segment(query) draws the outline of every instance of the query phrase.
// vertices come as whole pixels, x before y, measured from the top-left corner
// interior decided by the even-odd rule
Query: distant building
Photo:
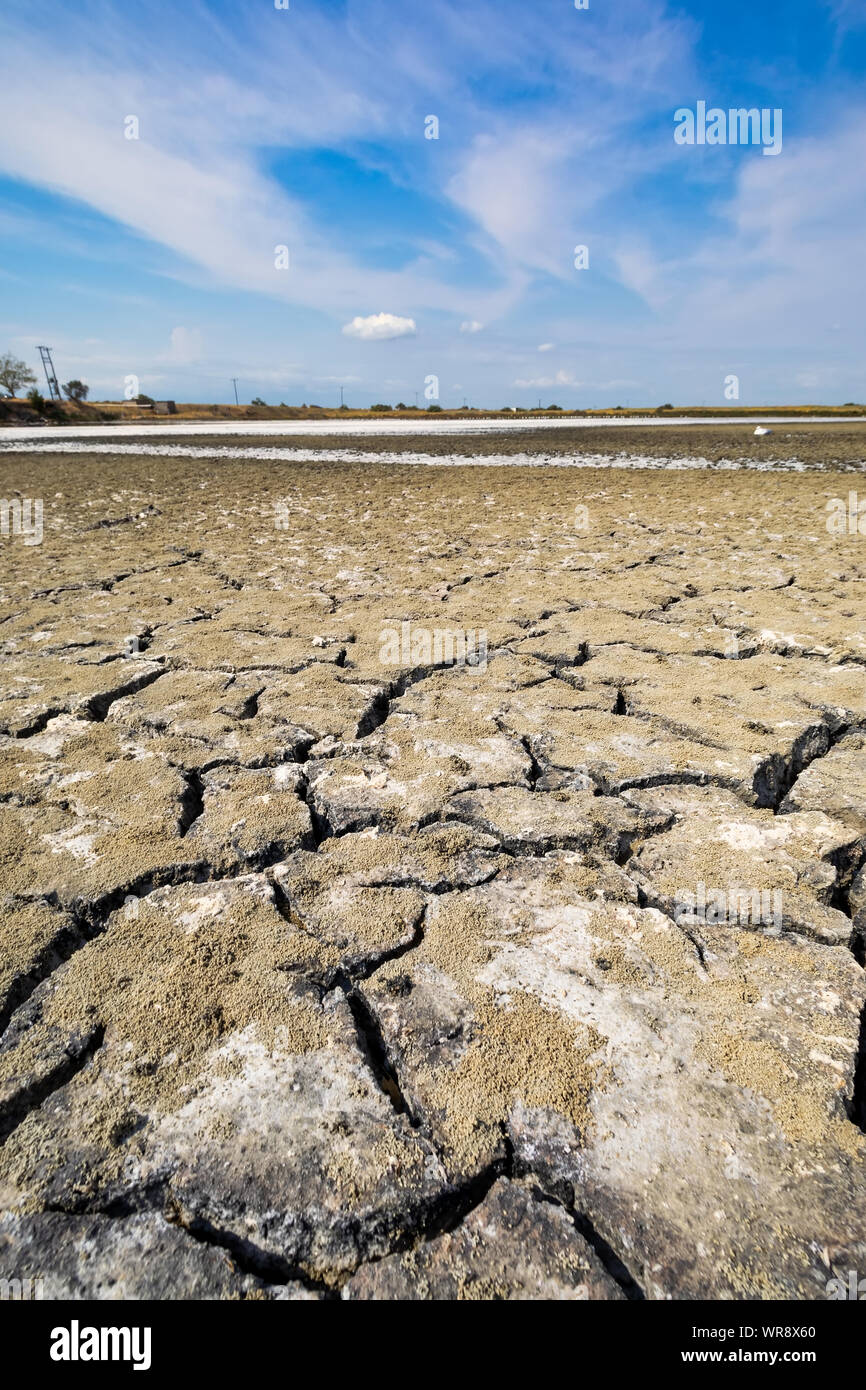
[[[155,414],[164,415],[172,415],[177,413],[177,408],[174,400],[167,400],[165,401],[155,401],[153,409]]]

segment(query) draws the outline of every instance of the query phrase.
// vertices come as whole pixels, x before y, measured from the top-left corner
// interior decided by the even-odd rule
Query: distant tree
[[[390,411],[392,408],[389,404],[377,403],[370,407],[371,411],[378,412]]]
[[[257,396],[252,399],[251,405],[256,406],[266,406],[267,404],[261,397]]]
[[[45,399],[35,386],[28,393],[26,398],[32,407],[38,411],[43,411],[47,405]]]
[[[667,403],[658,407],[656,413],[659,413],[666,410],[672,410],[673,408],[672,403]]]
[[[154,400],[150,396],[140,393],[135,399],[136,403],[140,405],[154,405]]]
[[[561,411],[563,408],[556,404],[551,404],[546,408],[550,411]]]
[[[0,384],[7,392],[9,396],[14,398],[20,388],[29,385],[35,385],[37,379],[35,375],[22,360],[16,358],[9,354],[0,354]]]
[[[441,413],[442,409],[441,405],[435,404],[431,404],[427,406],[427,411],[433,413]]]
[[[397,410],[405,410],[409,408],[406,404],[402,402],[398,402],[395,408]]]
[[[89,393],[89,387],[84,383],[77,379],[72,379],[61,387],[63,391],[69,399],[76,403],[82,402],[86,400]]]

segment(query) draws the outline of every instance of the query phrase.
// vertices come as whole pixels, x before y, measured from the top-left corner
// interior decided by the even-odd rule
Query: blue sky
[[[287,11],[266,0],[120,4],[118,0],[44,0],[0,15],[0,346],[36,364],[35,344],[52,344],[60,378],[83,377],[95,397],[119,399],[131,373],[148,394],[203,401],[227,400],[236,375],[244,399],[335,404],[342,384],[349,404],[412,402],[435,375],[442,405],[502,405],[725,404],[724,379],[738,375],[742,403],[864,400],[866,291],[861,248],[866,217],[866,1],[857,0],[732,0],[716,4],[654,0],[530,0],[291,0]],[[783,109],[783,148],[776,158],[753,146],[677,145],[673,112],[703,100],[710,106]],[[576,245],[589,247],[589,268],[574,268]],[[438,117],[439,139],[424,138],[430,115]],[[275,265],[277,246],[288,247],[288,269]],[[124,135],[129,116],[138,121],[138,140]]]

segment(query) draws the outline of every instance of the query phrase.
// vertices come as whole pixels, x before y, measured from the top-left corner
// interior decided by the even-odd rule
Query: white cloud
[[[631,237],[613,249],[612,260],[620,283],[640,297],[651,309],[658,311],[666,304],[669,294],[667,279],[670,270],[676,271],[676,260],[666,263],[659,259],[648,246]]]
[[[171,361],[179,364],[193,362],[199,360],[203,354],[203,337],[199,330],[178,326],[173,329],[170,336],[169,356]]]
[[[560,369],[554,376],[543,377],[531,379],[518,379],[513,383],[516,388],[543,388],[557,386],[579,386],[584,384],[574,378],[572,374]]]
[[[546,22],[517,6],[504,24],[499,0],[476,0],[469,20],[451,0],[431,0],[422,44],[412,14],[382,0],[364,8],[364,24],[311,7],[291,20],[261,18],[259,0],[243,0],[237,9],[252,16],[226,44],[226,30],[202,21],[201,3],[174,11],[157,0],[147,18],[112,0],[92,0],[99,23],[62,15],[47,29],[21,7],[0,18],[0,47],[9,61],[0,95],[0,166],[6,173],[82,202],[178,258],[166,273],[198,285],[223,284],[341,316],[358,300],[466,313],[465,289],[442,273],[455,248],[434,238],[412,237],[413,254],[397,267],[376,269],[360,261],[352,244],[287,177],[270,177],[261,149],[343,148],[348,141],[416,138],[411,104],[421,90],[448,95],[451,125],[467,132],[460,148],[403,180],[470,213],[476,224],[466,244],[497,272],[474,300],[470,333],[513,310],[528,287],[530,266],[568,275],[579,210],[595,203],[623,162],[599,146],[593,170],[585,157],[596,147],[581,113],[588,102],[595,115],[590,128],[629,123],[632,107],[620,93],[657,89],[659,73],[682,72],[688,26],[668,18],[665,0],[622,0],[615,17],[598,23],[576,48],[569,42],[574,22],[558,0],[545,0]],[[550,100],[527,131],[480,108],[465,88],[465,76],[504,66],[535,70],[539,62],[550,70]],[[391,56],[388,82],[371,91],[368,71],[386,48]],[[167,52],[152,14],[170,12],[175,42]],[[124,139],[122,120],[128,112],[141,117],[140,140]],[[291,272],[274,268],[274,246],[290,246]],[[614,86],[617,101],[598,111],[599,87]],[[635,17],[623,37],[622,5]],[[591,94],[575,81],[576,74],[593,83]],[[580,158],[579,179],[569,162]]]
[[[161,0],[145,11],[110,0],[81,0],[80,7],[58,7],[49,27],[22,5],[0,14],[0,48],[7,60],[0,96],[0,170],[73,201],[67,209],[32,220],[33,242],[78,258],[98,257],[102,242],[89,236],[90,208],[142,239],[134,264],[167,280],[152,327],[118,307],[110,351],[90,353],[49,316],[42,326],[16,320],[2,329],[28,356],[34,342],[66,343],[60,375],[103,379],[118,391],[127,372],[166,374],[164,395],[239,373],[266,385],[287,335],[278,314],[260,336],[256,306],[198,330],[173,326],[182,317],[172,280],[244,290],[306,308],[303,362],[278,367],[275,384],[312,386],[381,356],[354,343],[397,336],[361,326],[396,317],[380,314],[345,325],[344,364],[333,360],[334,334],[355,306],[388,303],[414,315],[447,374],[468,373],[466,390],[495,399],[515,369],[549,373],[517,384],[526,389],[619,390],[618,374],[637,374],[649,399],[711,396],[728,370],[742,372],[744,394],[785,394],[790,386],[856,397],[866,369],[862,340],[866,282],[860,272],[866,184],[860,174],[866,114],[846,89],[817,103],[780,160],[717,161],[695,176],[700,208],[681,204],[675,182],[643,229],[625,192],[676,158],[667,115],[704,75],[691,51],[699,29],[663,0],[628,0],[600,9],[589,29],[557,0],[504,8],[498,0],[473,0],[470,13],[450,0],[429,0],[422,42],[410,8],[378,0],[361,7],[299,7],[290,25],[279,14],[265,20],[259,0],[240,0],[234,34],[203,20],[202,0],[174,12]],[[399,216],[387,225],[401,247],[393,262],[372,259],[292,176],[292,156],[304,148],[328,148],[364,163],[363,148],[382,149],[380,173],[470,216],[472,226],[405,236]],[[582,338],[600,380],[581,383],[528,362],[539,328],[555,335],[535,351],[562,353],[576,341],[569,303],[558,320],[532,292],[538,270],[581,289],[590,279],[574,272],[572,250],[578,242],[591,245],[598,297],[584,296]],[[483,101],[473,77],[493,71],[536,80],[541,69],[548,94],[525,108]],[[416,112],[447,98],[453,141],[429,148],[420,140]],[[821,0],[842,27],[863,15],[863,0]],[[111,277],[73,291],[127,305]],[[0,212],[0,235],[26,232],[19,212]],[[141,140],[125,140],[121,121],[128,112],[141,116]],[[172,13],[174,43],[167,49],[153,15]],[[371,87],[368,72],[387,50],[388,81]],[[290,245],[291,270],[274,267],[277,244]],[[469,337],[450,366],[455,326]],[[284,151],[279,177],[271,173],[268,151]],[[661,109],[666,123],[659,140],[652,124]]]
[[[341,329],[344,335],[367,341],[392,339],[416,334],[416,324],[414,319],[386,313],[365,316],[357,316]]]
[[[414,257],[396,270],[359,265],[351,245],[326,221],[317,220],[317,208],[266,174],[257,152],[265,130],[270,143],[288,148],[380,133],[387,120],[383,100],[362,95],[367,81],[355,58],[340,52],[346,72],[314,56],[334,46],[334,34],[318,19],[299,47],[280,50],[300,88],[289,100],[282,95],[283,84],[264,80],[278,64],[249,54],[232,75],[213,71],[218,55],[200,56],[202,67],[192,85],[161,45],[136,44],[136,69],[129,68],[129,36],[120,32],[121,21],[85,52],[75,52],[75,36],[31,32],[25,15],[8,21],[0,14],[0,46],[9,64],[0,88],[0,170],[84,203],[181,258],[168,272],[198,285],[214,282],[339,314],[358,296],[465,311],[465,291],[441,281],[438,260],[427,243],[419,243]],[[480,296],[491,315],[502,312],[521,287],[515,282]],[[124,113],[141,115],[140,140],[124,139]],[[275,267],[274,247],[289,245],[292,269],[287,273]]]
[[[786,151],[784,160],[760,160],[761,164],[782,168],[755,169],[755,161],[744,162],[733,199],[721,209],[726,221],[717,235],[700,243],[689,257],[658,268],[667,320],[693,339],[698,324],[704,341],[745,352],[754,347],[790,382],[794,370],[783,363],[793,345],[827,343],[862,377],[862,322],[866,307],[866,283],[857,271],[862,255],[862,227],[866,218],[866,183],[852,175],[866,138],[866,107],[860,107],[821,137],[803,138]]]

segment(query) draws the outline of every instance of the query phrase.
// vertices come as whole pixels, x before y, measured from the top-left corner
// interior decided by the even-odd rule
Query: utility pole
[[[415,408],[417,411],[418,407],[418,391],[416,390],[414,394],[415,394]]]
[[[344,399],[344,388],[342,385],[340,388],[340,408],[343,409]]]
[[[42,362],[45,373],[51,401],[61,401],[62,397],[51,356],[51,348],[46,346],[37,346]]]
[[[232,378],[232,382],[234,388],[235,400],[237,406],[239,404],[237,387],[237,378]]]

